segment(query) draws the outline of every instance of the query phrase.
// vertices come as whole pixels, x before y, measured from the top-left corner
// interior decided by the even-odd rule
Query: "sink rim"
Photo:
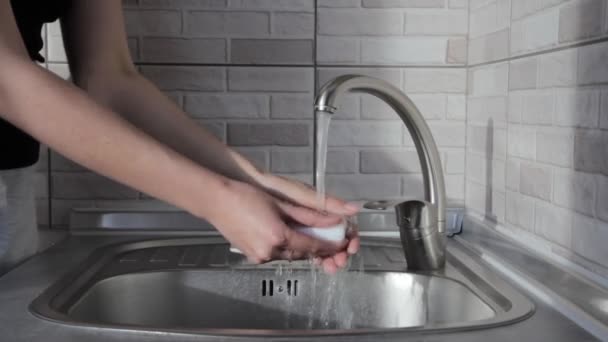
[[[419,326],[394,328],[336,329],[292,330],[186,328],[165,328],[128,324],[110,324],[77,320],[69,316],[67,312],[70,307],[97,283],[112,277],[95,279],[95,275],[110,261],[118,255],[131,251],[148,248],[174,246],[207,245],[224,245],[228,243],[221,237],[199,237],[190,238],[157,238],[134,242],[113,244],[96,249],[79,265],[53,283],[38,296],[29,306],[29,311],[35,316],[44,320],[64,325],[114,330],[125,330],[154,333],[168,333],[190,335],[249,337],[275,337],[279,336],[292,337],[364,335],[384,334],[442,332],[454,332],[485,329],[512,324],[526,319],[534,314],[535,307],[532,302],[486,266],[473,259],[476,253],[453,239],[448,244],[448,262],[446,268],[461,271],[463,267],[472,275],[483,281],[482,285],[497,293],[511,304],[509,308],[499,305],[492,297],[463,276],[459,280],[438,272],[409,272],[387,268],[365,269],[364,273],[385,272],[406,273],[445,278],[463,285],[494,311],[495,315],[490,318],[481,320]],[[362,245],[393,247],[400,246],[398,238],[362,238]],[[207,268],[187,268],[184,270],[226,271],[231,267],[209,267]],[[153,272],[178,272],[183,270],[177,269],[161,269],[158,270],[122,273],[122,275]],[[245,268],[234,268],[238,270],[256,271],[255,267],[249,266]],[[273,269],[274,265],[262,265],[264,270]],[[465,263],[462,258],[470,263]]]

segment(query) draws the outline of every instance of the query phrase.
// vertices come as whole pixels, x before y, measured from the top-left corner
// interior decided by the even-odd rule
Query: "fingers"
[[[322,265],[324,272],[331,275],[336,274],[339,268],[338,267],[335,263],[333,259],[334,258],[327,258],[322,261]]]
[[[272,176],[272,180],[269,184],[270,188],[269,190],[280,197],[307,207],[312,208],[317,207],[317,199],[315,189],[303,183],[277,176]],[[336,215],[353,215],[357,213],[359,208],[356,204],[348,203],[331,196],[326,196],[326,199],[325,203],[327,212]]]
[[[337,214],[342,215],[352,215],[356,214],[359,210],[359,206],[353,203],[348,203],[332,196],[327,195],[325,201],[325,206],[326,206],[325,210],[329,213]]]
[[[353,222],[351,220],[347,220],[348,226],[346,234],[346,236],[349,242],[346,250],[349,255],[353,255],[357,253],[359,251],[360,247],[360,239],[358,230],[358,226]]]
[[[324,227],[338,224],[342,220],[341,216],[333,215],[325,215],[311,209],[303,207],[290,204],[286,202],[279,202],[278,205],[281,210],[288,216],[295,221],[304,225],[312,227]]]

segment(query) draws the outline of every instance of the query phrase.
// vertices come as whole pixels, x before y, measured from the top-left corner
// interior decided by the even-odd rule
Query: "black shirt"
[[[43,41],[41,35],[42,26],[46,23],[53,22],[65,15],[69,7],[70,0],[11,0],[14,15],[21,35],[29,55],[32,60],[41,62],[45,61],[40,52],[43,46]],[[0,170],[26,167],[35,164],[39,157],[39,143],[29,135],[4,120],[0,119]]]

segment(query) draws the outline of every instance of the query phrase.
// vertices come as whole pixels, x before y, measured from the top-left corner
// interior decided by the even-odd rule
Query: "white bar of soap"
[[[291,227],[300,233],[321,240],[339,243],[343,241],[346,237],[347,221],[343,219],[341,222],[333,226],[325,227],[312,227],[300,225],[296,226]],[[237,247],[231,246],[230,251],[234,253],[243,254]]]
[[[347,224],[345,219],[336,225],[327,227],[317,227],[299,226],[295,226],[294,229],[300,233],[322,240],[334,242],[340,242],[345,239]]]

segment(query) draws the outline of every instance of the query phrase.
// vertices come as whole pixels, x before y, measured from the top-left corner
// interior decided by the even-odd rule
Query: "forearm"
[[[195,122],[150,82],[138,73],[133,75],[113,77],[106,81],[98,80],[99,85],[90,90],[91,94],[101,102],[119,112],[124,118],[150,135],[192,160],[216,172],[236,180],[256,184],[261,181],[261,174],[253,165],[242,156],[219,140],[208,131]]]
[[[183,208],[199,216],[206,216],[202,202],[213,203],[217,195],[226,187],[227,179],[201,167],[150,137],[122,118],[89,98],[80,90],[28,61],[7,57],[6,63],[0,76],[0,116],[69,158],[104,175]]]

